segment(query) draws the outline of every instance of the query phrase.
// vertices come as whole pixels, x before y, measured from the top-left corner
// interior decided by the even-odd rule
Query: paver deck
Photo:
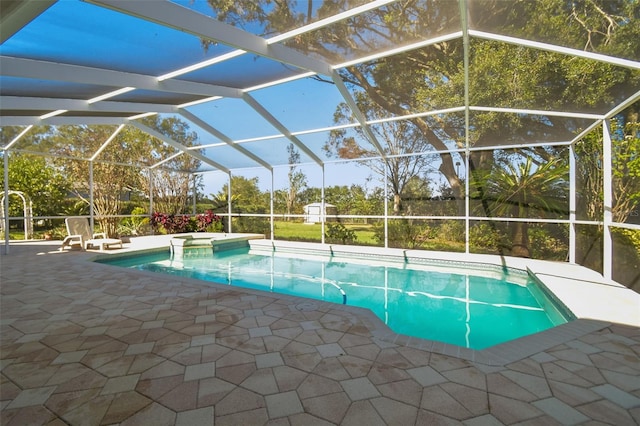
[[[368,317],[321,302],[212,285],[203,285],[193,280],[143,273],[87,262],[91,252],[57,252],[57,246],[44,243],[13,244],[9,255],[0,257],[1,302],[0,424],[8,426],[32,424],[119,425],[420,425],[443,424],[485,425],[516,424],[538,425],[593,424],[630,425],[640,424],[640,327],[606,323],[589,333],[503,365],[492,365],[385,340],[372,331]]]

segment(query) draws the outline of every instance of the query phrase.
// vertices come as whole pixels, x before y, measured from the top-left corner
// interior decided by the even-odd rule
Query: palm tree
[[[565,163],[558,158],[542,164],[536,164],[530,155],[524,162],[506,164],[500,168],[496,167],[487,177],[484,183],[485,196],[489,202],[489,213],[494,216],[506,216],[516,218],[524,218],[543,217],[549,214],[557,214],[566,210],[565,202],[568,183],[568,168]],[[529,224],[524,221],[510,222],[512,242],[511,256],[530,257],[530,252],[528,230]]]

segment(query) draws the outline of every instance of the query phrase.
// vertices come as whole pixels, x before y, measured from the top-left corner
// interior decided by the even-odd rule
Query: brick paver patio
[[[91,253],[75,252],[55,253],[56,246],[41,244],[15,244],[8,256],[1,256],[1,341],[0,424],[7,426],[34,424],[59,425],[330,425],[429,425],[444,424],[489,425],[511,424],[544,425],[595,424],[632,425],[640,423],[640,328],[614,324],[505,365],[488,365],[379,339],[370,329],[367,317],[320,302],[199,283],[191,280],[132,271],[86,262]]]

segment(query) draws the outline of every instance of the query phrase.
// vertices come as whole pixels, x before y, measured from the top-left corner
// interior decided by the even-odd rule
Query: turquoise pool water
[[[404,262],[378,262],[374,259],[352,259],[238,249],[197,256],[172,257],[169,253],[152,254],[102,261],[112,265],[187,277],[223,284],[311,298],[329,302],[352,305],[370,309],[396,333],[448,343],[474,349],[481,349],[544,330],[566,322],[570,319],[527,274],[520,271],[510,271],[489,267],[473,270],[457,265],[445,265]]]

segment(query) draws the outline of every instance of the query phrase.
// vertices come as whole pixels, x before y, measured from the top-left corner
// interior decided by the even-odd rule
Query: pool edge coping
[[[264,296],[286,302],[290,310],[297,310],[296,306],[303,304],[313,304],[325,312],[335,311],[346,312],[356,317],[367,329],[372,339],[389,344],[422,350],[433,353],[455,357],[464,360],[489,366],[503,366],[523,359],[574,339],[578,338],[591,332],[601,330],[611,325],[611,323],[584,318],[580,318],[540,332],[518,338],[483,349],[473,349],[438,341],[414,337],[402,334],[396,333],[370,310],[366,308],[323,301],[315,299],[241,287],[231,287],[226,284],[185,277],[179,277],[180,281],[195,285],[205,285],[222,291],[231,289],[237,292],[255,296]],[[127,269],[127,273],[133,273],[138,275],[158,277],[163,275],[156,272],[131,269]],[[110,265],[94,261],[104,257],[100,255],[84,259],[106,267]]]

